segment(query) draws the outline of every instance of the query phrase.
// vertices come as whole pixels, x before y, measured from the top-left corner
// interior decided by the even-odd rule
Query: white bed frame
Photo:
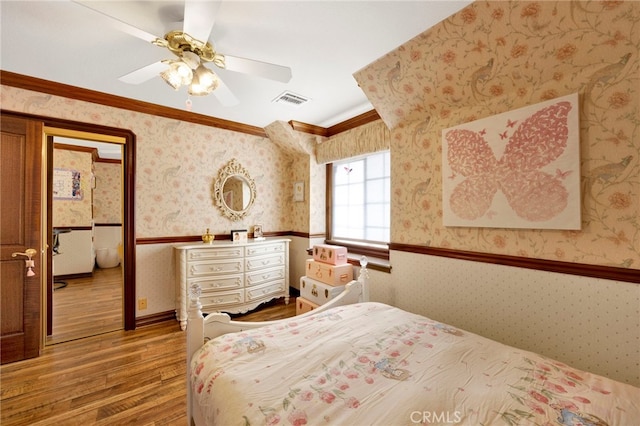
[[[190,381],[190,369],[191,357],[206,341],[224,334],[275,324],[288,320],[289,318],[279,320],[260,322],[232,321],[227,313],[212,313],[204,317],[201,310],[202,306],[199,301],[201,290],[198,284],[192,284],[189,290],[190,299],[187,323],[187,416],[189,425],[205,425],[206,423],[197,405],[192,399]],[[367,260],[364,255],[360,261],[360,270],[357,279],[346,284],[345,290],[335,298],[313,310],[295,317],[300,318],[320,313],[334,307],[369,301]]]

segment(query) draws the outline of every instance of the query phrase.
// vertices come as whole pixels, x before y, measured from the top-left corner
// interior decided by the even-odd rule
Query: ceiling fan
[[[96,2],[83,0],[75,0],[74,2],[97,12],[110,21],[117,29],[170,51],[175,56],[171,59],[167,59],[145,66],[120,77],[119,80],[131,84],[140,84],[158,75],[177,91],[182,86],[187,86],[189,95],[200,96],[213,93],[223,106],[238,105],[238,100],[224,82],[205,64],[210,63],[220,68],[257,76],[286,83],[290,81],[292,75],[289,67],[218,53],[212,43],[208,41],[215,22],[215,18],[220,2],[189,0],[184,1],[184,20],[182,29],[170,31],[163,37],[158,37],[125,22],[99,8]]]

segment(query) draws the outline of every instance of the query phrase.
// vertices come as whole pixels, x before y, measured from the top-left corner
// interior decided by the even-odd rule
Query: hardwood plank
[[[231,315],[232,320],[245,321],[267,321],[285,318],[295,316],[296,306],[296,297],[292,296],[290,299],[289,304],[285,304],[284,298],[275,299],[260,306],[255,310],[245,314]]]
[[[123,329],[123,278],[121,266],[114,268],[103,269],[95,268],[91,276],[63,280],[68,285],[53,292],[53,327],[51,336],[47,336],[46,344],[50,345],[104,333]]]
[[[169,388],[175,397],[183,401],[182,420],[184,425],[186,413],[184,398],[186,398],[186,384],[185,333],[181,331],[177,322],[170,321],[130,332],[118,331],[103,335],[47,347],[39,358],[2,366],[0,377],[2,381],[2,408],[0,419],[1,425],[48,424],[92,424],[97,421],[100,410],[118,403],[126,410],[136,411],[138,407],[126,405],[127,400],[141,401],[147,394],[165,394]],[[161,406],[155,410],[158,419],[164,418]],[[128,376],[127,371],[136,373]]]
[[[141,327],[133,331],[119,330],[94,336],[46,346],[40,357],[0,366],[0,380],[2,384],[0,391],[0,423],[4,426],[31,425],[172,425],[186,425],[186,333],[180,330],[178,322],[173,320]],[[235,320],[260,321],[295,316],[295,296],[288,305],[284,305],[284,299],[274,300],[245,315],[234,315]]]

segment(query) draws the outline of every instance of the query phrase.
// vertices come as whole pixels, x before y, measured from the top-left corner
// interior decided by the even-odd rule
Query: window
[[[387,250],[387,244],[390,240],[390,153],[386,151],[352,159],[334,162],[330,167],[331,171],[329,192],[331,205],[328,230],[330,230],[329,238],[332,242],[350,246],[350,251],[354,251],[352,244],[356,246],[370,247]]]

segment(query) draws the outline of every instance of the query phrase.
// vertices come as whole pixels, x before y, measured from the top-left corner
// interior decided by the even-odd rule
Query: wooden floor
[[[47,346],[39,358],[0,366],[0,422],[1,426],[20,425],[186,425],[186,334],[180,330],[177,320],[139,328],[133,331],[117,331],[59,344]],[[295,316],[295,297],[287,306],[283,299],[267,304],[246,315],[235,316],[235,320],[260,321]]]
[[[95,268],[92,277],[75,278],[64,280],[68,285],[53,291],[53,332],[51,336],[47,336],[46,344],[50,345],[113,331],[123,329],[123,282],[122,269],[118,267],[105,269]]]

